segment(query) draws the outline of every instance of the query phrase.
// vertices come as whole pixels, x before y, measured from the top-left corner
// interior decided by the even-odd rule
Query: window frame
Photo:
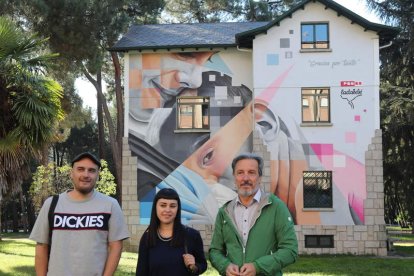
[[[303,171],[303,209],[327,209],[331,210],[333,207],[333,183],[332,179],[333,171],[325,171],[319,170],[321,171]],[[321,203],[322,201],[321,196],[324,195],[321,190],[323,190],[319,187],[325,184],[320,182],[326,179],[328,186],[327,191],[328,195],[326,203]],[[310,202],[309,196],[310,189],[318,192],[312,194],[313,197],[317,197],[319,198],[318,202]],[[322,174],[328,174],[325,176],[323,175],[318,177],[317,173]],[[307,177],[307,174],[314,174],[316,175]],[[306,183],[308,179],[310,183]],[[316,183],[311,183],[316,181]],[[310,186],[314,186],[310,188]]]
[[[330,48],[329,22],[302,22],[301,25],[300,36],[301,34],[301,50],[306,51],[320,51],[329,50]],[[312,26],[313,37],[311,42],[305,42],[303,39],[303,27],[306,26]],[[323,26],[321,25],[326,25],[326,41],[324,40],[318,40],[317,37],[317,32],[316,30],[317,26]],[[318,47],[319,43],[320,45],[321,43],[326,44],[326,47]],[[313,46],[309,48],[308,47],[304,47],[304,45],[309,45]]]
[[[305,235],[305,248],[334,248],[334,236],[332,235]],[[324,238],[328,238],[329,242],[327,245],[322,245],[321,243],[321,239]],[[312,239],[310,238],[316,239],[316,244],[314,245],[311,243],[310,243],[309,239]]]
[[[331,125],[331,102],[330,97],[331,91],[330,87],[301,87],[301,120],[303,125]],[[314,110],[312,113],[316,118],[316,114],[322,110],[322,108],[327,108],[327,116],[328,116],[327,120],[317,120],[317,119],[305,121],[304,119],[305,109],[311,108],[312,106]],[[327,90],[327,94],[307,93],[303,92],[307,90]],[[318,105],[318,101],[317,98],[320,98],[320,104],[325,97],[326,95],[327,101],[326,106]],[[303,104],[306,102],[308,104]]]
[[[200,96],[178,96],[176,99],[176,128],[174,132],[210,132],[211,124],[210,116],[211,118],[210,109],[210,97]],[[180,127],[180,123],[181,107],[184,106],[192,107],[190,111],[188,111],[191,116],[191,128],[186,128]],[[200,128],[195,127],[195,120],[196,120],[194,112],[194,106],[201,106],[201,117],[200,119],[202,123],[202,127]],[[207,110],[208,114],[207,115],[207,124],[204,124],[203,119],[204,119],[203,110]],[[193,102],[187,100],[199,100],[203,100],[200,102],[195,101]]]

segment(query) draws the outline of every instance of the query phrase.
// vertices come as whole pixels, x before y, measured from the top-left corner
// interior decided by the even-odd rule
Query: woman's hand
[[[193,255],[189,254],[183,254],[183,257],[185,265],[192,273],[195,273],[197,270],[197,266],[195,264],[195,259]]]

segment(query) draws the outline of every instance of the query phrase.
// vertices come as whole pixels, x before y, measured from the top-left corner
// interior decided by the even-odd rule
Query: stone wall
[[[122,207],[125,218],[128,225],[128,228],[131,235],[130,239],[124,241],[124,246],[125,250],[133,252],[137,252],[138,250],[139,240],[143,232],[146,228],[145,224],[141,226],[139,224],[139,203],[137,200],[137,158],[131,155],[131,151],[130,151],[127,137],[123,137],[123,141],[122,164]]]
[[[295,228],[299,243],[299,254],[347,254],[384,256],[387,254],[386,243],[386,232],[384,218],[383,166],[382,149],[382,134],[381,130],[376,130],[375,135],[365,155],[367,190],[367,198],[364,203],[365,225],[343,225],[339,226],[309,225],[296,225]],[[137,252],[140,238],[147,226],[145,225],[139,225],[139,204],[137,200],[137,158],[132,156],[129,147],[127,138],[123,139],[123,173],[122,206],[128,225],[131,234],[131,238],[124,242],[124,246],[127,251]],[[262,178],[262,184],[266,192],[270,190],[270,155],[259,136],[255,133],[253,142],[254,152],[262,156],[265,162],[264,170]],[[334,235],[334,248],[305,248],[305,235]],[[205,251],[207,251],[211,242],[213,227],[212,225],[189,225],[199,230],[204,242]]]

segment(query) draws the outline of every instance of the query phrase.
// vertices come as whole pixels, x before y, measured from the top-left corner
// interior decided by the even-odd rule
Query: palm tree
[[[53,137],[57,122],[63,118],[63,113],[60,102],[62,95],[61,85],[46,76],[48,62],[57,55],[45,53],[45,39],[40,39],[35,35],[29,35],[17,26],[8,18],[0,17],[0,203],[4,195],[19,192],[22,182],[29,174],[29,162],[32,158],[40,156],[41,151]]]

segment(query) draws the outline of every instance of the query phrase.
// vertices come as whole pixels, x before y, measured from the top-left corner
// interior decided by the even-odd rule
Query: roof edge
[[[281,15],[264,26],[236,34],[236,42],[240,45],[241,40],[244,43],[246,40],[250,45],[252,39],[258,34],[265,33],[272,27],[279,24],[283,20],[287,17],[291,17],[293,13],[300,9],[304,9],[305,5],[312,1],[313,2],[319,2],[329,8],[335,11],[340,15],[344,16],[367,30],[374,31],[378,33],[385,33],[389,36],[396,36],[400,31],[398,27],[394,27],[377,23],[371,22],[359,15],[332,0],[304,0]]]
[[[149,50],[155,50],[153,51],[160,50],[181,49],[208,48],[212,49],[217,48],[235,48],[238,46],[235,42],[231,44],[203,44],[181,45],[169,45],[155,46],[151,46],[133,47],[135,46],[127,47],[112,47],[108,48],[108,51],[117,52],[124,52],[136,50],[136,51]]]

